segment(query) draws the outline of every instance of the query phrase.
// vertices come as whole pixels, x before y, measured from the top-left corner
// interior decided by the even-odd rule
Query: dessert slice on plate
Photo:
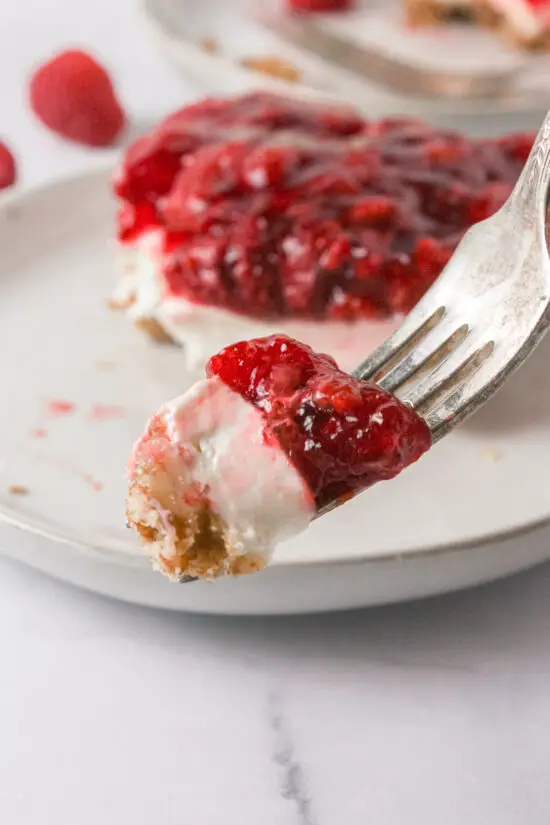
[[[182,396],[165,405],[150,421],[143,436],[136,444],[129,464],[128,523],[138,532],[156,567],[175,581],[189,576],[209,579],[253,572],[265,567],[276,544],[305,528],[314,517],[344,502],[376,482],[391,479],[416,460],[431,446],[431,435],[425,422],[409,407],[378,386],[358,380],[341,371],[331,357],[314,353],[310,348],[285,336],[273,336],[231,345],[209,360],[206,378]]]
[[[467,228],[499,209],[510,193],[531,146],[531,135],[488,141],[472,141],[457,133],[437,130],[419,121],[392,118],[376,122],[363,119],[352,110],[315,104],[261,92],[227,100],[205,100],[172,114],[129,148],[115,175],[115,190],[120,201],[118,236],[123,271],[113,302],[156,336],[187,344],[191,334],[207,329],[214,347],[208,356],[232,341],[285,330],[301,339],[301,332],[287,323],[314,324],[323,329],[327,343],[332,323],[344,324],[364,337],[357,324],[398,318],[410,310],[434,282]],[[220,330],[232,328],[228,338],[220,342]],[[240,321],[257,326],[239,327]]]

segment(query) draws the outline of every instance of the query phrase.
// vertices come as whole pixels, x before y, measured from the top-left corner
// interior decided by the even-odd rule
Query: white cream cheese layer
[[[201,370],[210,357],[226,346],[237,341],[279,333],[288,335],[309,345],[315,350],[331,354],[342,369],[351,370],[363,360],[399,326],[401,318],[378,320],[367,319],[353,322],[263,319],[255,319],[218,308],[193,303],[181,298],[166,296],[161,274],[162,230],[153,230],[143,234],[135,244],[120,244],[121,269],[122,274],[113,297],[114,302],[126,308],[131,319],[152,318],[159,322],[175,341],[184,347],[187,365],[190,370]]]
[[[187,393],[164,406],[158,417],[165,422],[171,455],[162,454],[163,468],[169,468],[171,486],[176,499],[193,508],[193,500],[201,507],[206,500],[212,511],[220,517],[226,529],[226,543],[231,556],[260,555],[268,561],[277,543],[298,533],[307,527],[314,513],[314,502],[306,485],[283,451],[276,444],[266,443],[264,436],[264,420],[259,410],[231,390],[217,376],[197,383]],[[155,505],[154,497],[146,504],[157,512],[157,526],[163,526],[162,554],[168,558],[176,552],[171,546],[170,513],[162,512]],[[137,443],[134,455],[147,454],[147,443]]]

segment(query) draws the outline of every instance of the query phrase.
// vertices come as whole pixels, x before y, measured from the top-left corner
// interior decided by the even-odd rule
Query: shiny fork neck
[[[537,135],[529,156],[511,196],[508,203],[523,213],[524,220],[531,221],[545,232],[547,212],[548,194],[550,187],[550,111],[546,117]]]
[[[388,384],[403,402],[409,403],[424,416],[436,442],[485,402],[523,362],[538,343],[550,325],[550,261],[546,239],[546,215],[550,182],[550,113],[537,136],[523,171],[507,203],[492,217],[473,226],[465,235],[441,275],[392,336],[354,371],[356,377]]]

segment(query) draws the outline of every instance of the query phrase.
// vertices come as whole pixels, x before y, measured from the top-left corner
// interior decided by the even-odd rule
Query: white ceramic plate
[[[257,22],[264,10],[282,6],[283,0],[140,0],[143,19],[163,53],[206,90],[215,94],[243,93],[260,87],[308,98],[330,99],[349,102],[372,118],[392,114],[406,114],[420,116],[436,124],[453,127],[479,135],[497,135],[507,131],[538,128],[550,103],[550,57],[535,58],[507,48],[492,34],[476,29],[455,32],[451,29],[418,32],[406,38],[397,13],[398,1],[366,0],[368,26],[362,18],[357,25],[352,17],[330,15],[325,25],[351,34],[360,30],[361,37],[380,45],[381,52],[389,55],[398,50],[402,61],[423,65],[428,54],[430,66],[437,68],[439,58],[442,71],[450,60],[460,66],[473,62],[480,72],[491,65],[510,72],[511,76],[521,72],[522,81],[505,97],[491,101],[462,98],[421,98],[397,93],[331,65],[275,35]],[[301,83],[285,82],[245,68],[242,64],[243,58],[273,56],[287,60],[301,72]],[[220,45],[219,51],[211,55],[201,46],[205,38],[214,38]]]
[[[29,532],[27,536],[5,536],[1,548],[39,568],[80,585],[124,599],[166,608],[235,613],[276,613],[332,609],[371,604],[424,595],[475,583],[525,567],[550,555],[550,485],[546,484],[550,443],[550,400],[549,347],[540,349],[513,382],[476,419],[438,445],[435,450],[393,482],[384,483],[315,523],[305,534],[281,546],[271,570],[248,579],[210,584],[172,585],[153,572],[124,525],[124,465],[132,443],[151,412],[166,399],[183,391],[190,380],[181,349],[155,345],[105,305],[115,279],[109,242],[114,224],[107,174],[95,172],[0,200],[0,324],[3,345],[0,360],[0,518]],[[13,495],[13,484],[28,488],[28,495]]]

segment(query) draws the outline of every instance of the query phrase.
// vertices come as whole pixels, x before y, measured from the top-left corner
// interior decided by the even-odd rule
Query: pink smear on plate
[[[90,475],[87,474],[83,476],[84,481],[89,484],[94,491],[99,492],[103,490],[103,484],[95,479]]]
[[[99,404],[95,404],[90,408],[89,415],[90,419],[97,421],[106,421],[124,417],[126,411],[122,407],[114,405]]]
[[[42,439],[47,437],[47,432],[46,430],[41,428],[36,428],[38,429],[35,429],[30,432],[30,437],[38,439]]]
[[[76,410],[76,404],[70,401],[63,399],[50,399],[47,404],[47,409],[50,414],[60,416],[71,414]]]
[[[91,487],[95,492],[101,492],[104,488],[104,484],[99,481],[92,475],[84,472],[69,462],[51,455],[38,451],[33,451],[33,457],[37,460],[42,461],[63,471],[79,479]]]

